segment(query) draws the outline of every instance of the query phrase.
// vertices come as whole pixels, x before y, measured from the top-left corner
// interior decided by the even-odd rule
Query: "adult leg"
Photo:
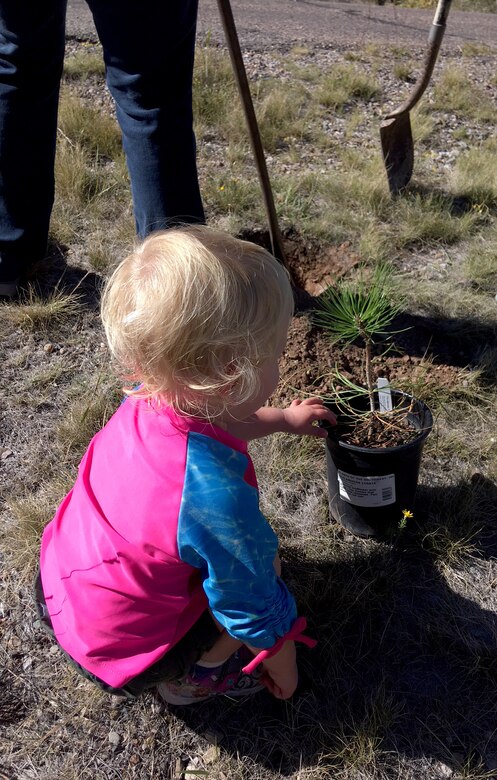
[[[108,85],[115,100],[131,182],[137,232],[142,237],[154,230],[185,222],[204,222],[204,215],[198,184],[192,112],[192,80],[197,8],[197,0],[110,0],[88,0],[104,51]]]
[[[49,223],[54,195],[54,166],[59,88],[64,56],[66,0],[3,0],[0,4],[0,294],[9,294],[14,291],[16,282],[30,264],[43,258],[46,251]]]

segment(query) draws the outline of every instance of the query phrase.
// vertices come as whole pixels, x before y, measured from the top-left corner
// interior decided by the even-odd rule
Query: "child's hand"
[[[263,662],[264,673],[262,679],[263,682],[270,692],[278,699],[287,699],[291,697],[297,688],[298,680],[298,671],[296,661],[295,643],[292,641],[287,641],[278,653]]]
[[[296,666],[291,673],[284,678],[279,676],[277,681],[273,679],[271,673],[266,670],[262,677],[262,681],[272,695],[279,699],[287,699],[291,697],[297,688],[298,680],[298,674]]]
[[[283,410],[283,414],[285,422],[285,430],[290,433],[315,436],[325,438],[328,434],[326,429],[319,427],[315,423],[321,420],[325,420],[331,425],[336,425],[336,416],[328,409],[324,405],[322,399],[318,398],[309,398],[304,400],[294,400],[289,407]]]

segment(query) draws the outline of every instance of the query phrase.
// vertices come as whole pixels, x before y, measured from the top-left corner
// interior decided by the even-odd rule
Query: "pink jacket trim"
[[[256,657],[241,669],[244,673],[249,674],[253,672],[259,664],[265,660],[274,656],[281,650],[286,641],[292,640],[301,642],[310,648],[314,648],[317,644],[317,640],[310,638],[302,633],[307,627],[307,622],[305,617],[298,617],[294,622],[291,629],[270,648],[262,650]]]

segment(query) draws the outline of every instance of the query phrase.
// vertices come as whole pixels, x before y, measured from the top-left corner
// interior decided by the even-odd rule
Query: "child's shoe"
[[[201,702],[218,695],[225,695],[229,697],[240,697],[254,694],[266,688],[261,680],[263,673],[262,667],[258,667],[252,674],[245,674],[241,670],[253,657],[246,648],[242,647],[222,664],[215,667],[206,667],[196,664],[192,667],[185,677],[177,681],[167,681],[160,683],[157,687],[158,692],[162,699],[172,705],[186,705]]]

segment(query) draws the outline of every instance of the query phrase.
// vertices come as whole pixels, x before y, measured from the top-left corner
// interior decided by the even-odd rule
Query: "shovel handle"
[[[231,6],[229,0],[217,0],[232,65],[248,128],[251,145],[264,198],[265,209],[269,224],[270,237],[273,255],[285,266],[285,256],[269,177],[263,148],[240,46]]]
[[[385,118],[386,120],[398,117],[410,111],[417,103],[425,91],[431,78],[445,31],[446,27],[446,22],[452,0],[439,0],[434,19],[430,31],[428,40],[429,46],[424,68],[423,74],[416,84],[412,92],[404,103],[398,108],[388,114]]]
[[[452,0],[439,0],[433,21],[433,25],[440,25],[445,26],[449,12]]]

